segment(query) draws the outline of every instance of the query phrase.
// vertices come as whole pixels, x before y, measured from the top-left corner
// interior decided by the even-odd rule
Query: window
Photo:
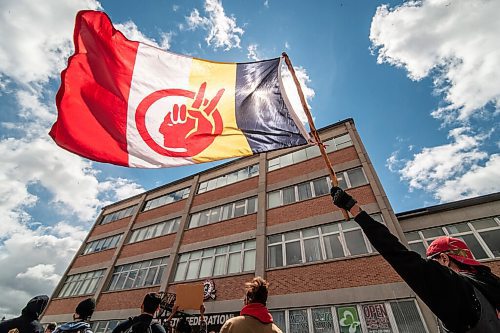
[[[289,320],[290,332],[293,333],[309,333],[308,317],[307,310],[305,309],[299,309],[297,310],[290,310],[288,311],[289,315]]]
[[[420,314],[416,305],[413,300],[407,300],[405,301],[396,301],[390,302],[391,308],[400,333],[425,333],[427,332],[422,322]]]
[[[309,181],[274,191],[268,193],[268,209],[309,199],[310,198],[321,196],[329,193],[331,185],[330,177],[324,177]],[[339,187],[345,189],[364,185],[368,183],[362,168],[357,168],[337,173],[337,178],[339,182]]]
[[[259,174],[259,165],[255,164],[233,172],[228,174],[223,175],[213,179],[200,183],[198,189],[198,194],[203,193],[210,190],[221,187],[256,176]]]
[[[184,199],[188,198],[190,193],[190,188],[188,187],[183,189],[173,192],[167,194],[150,200],[147,200],[143,209],[143,211],[151,210],[152,209],[161,206]]]
[[[102,278],[105,270],[98,270],[89,272],[71,275],[67,276],[66,280],[63,285],[57,297],[65,297],[92,294],[96,291],[98,284]]]
[[[252,214],[257,212],[257,197],[254,197],[246,199],[231,203],[221,206],[214,207],[210,209],[195,213],[191,215],[190,219],[189,228],[193,228],[204,225],[218,222],[246,215]]]
[[[175,274],[174,281],[181,281],[237,273],[251,271],[255,270],[255,254],[256,240],[251,240],[241,243],[237,243],[180,254]]]
[[[108,290],[120,290],[155,285],[160,284],[163,273],[167,265],[168,256],[167,257],[159,258],[135,263],[116,266],[109,285]]]
[[[317,333],[388,333],[396,332],[403,333],[413,332],[418,333],[427,333],[419,310],[414,300],[407,300],[388,302],[324,306],[312,308],[299,308],[276,310],[270,311],[276,325],[284,332]]]
[[[161,236],[168,234],[173,233],[177,231],[180,223],[180,217],[165,221],[155,224],[141,228],[133,230],[128,243],[132,243]]]
[[[293,231],[282,234],[270,235],[267,239],[268,267],[271,268],[304,263],[333,259],[369,253],[373,252],[368,241],[357,224],[352,220],[347,222],[338,222],[326,225]],[[381,219],[381,215],[373,215],[374,218]]]
[[[116,326],[117,326],[120,321],[121,320],[111,320],[107,321],[96,321],[92,322],[92,331],[95,333],[111,333]]]
[[[312,159],[321,155],[320,150],[317,145],[313,145],[275,158],[268,161],[268,171],[275,170],[289,165],[298,163],[308,159]],[[343,135],[335,138],[333,138],[325,141],[326,151],[329,153],[352,145],[352,142],[348,133]]]
[[[106,250],[112,248],[116,247],[122,236],[122,234],[121,234],[113,236],[97,240],[87,243],[84,250],[82,254],[84,255],[92,253],[94,253]]]
[[[408,241],[410,249],[419,253],[422,257],[426,256],[426,250],[433,240],[440,236],[450,236],[459,238],[466,242],[474,256],[477,260],[495,258],[500,258],[500,217],[488,217],[486,218],[426,229],[408,232],[404,234]]]
[[[102,220],[100,224],[105,224],[124,218],[132,215],[136,205],[108,214],[103,216]]]

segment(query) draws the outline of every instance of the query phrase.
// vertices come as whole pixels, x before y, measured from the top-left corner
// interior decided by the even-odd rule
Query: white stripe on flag
[[[181,89],[190,90],[189,83],[189,77],[191,68],[192,58],[173,54],[144,44],[139,44],[133,74],[128,104],[127,125],[127,147],[129,155],[129,167],[167,167],[194,164],[190,158],[164,156],[156,152],[147,145],[139,133],[135,119],[136,110],[145,97],[156,91],[167,89]],[[146,127],[153,140],[160,146],[164,148],[164,139],[159,129],[167,113],[171,111],[174,103],[179,104],[185,104],[186,98],[182,97],[171,97],[161,99],[151,105],[146,115]]]

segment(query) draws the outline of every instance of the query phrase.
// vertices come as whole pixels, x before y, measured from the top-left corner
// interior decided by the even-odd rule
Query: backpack
[[[129,318],[129,320],[132,324],[128,329],[123,332],[124,333],[152,333],[152,327],[151,327],[153,323],[149,324],[146,328],[145,326],[146,326],[144,322],[140,322],[133,323],[133,319],[131,318]]]

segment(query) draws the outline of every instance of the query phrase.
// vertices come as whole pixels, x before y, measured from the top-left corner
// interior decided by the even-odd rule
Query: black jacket
[[[464,332],[479,321],[480,309],[473,289],[473,285],[483,293],[494,306],[498,309],[500,298],[500,279],[493,275],[487,267],[481,267],[474,273],[457,273],[433,260],[424,259],[417,253],[409,250],[382,224],[374,220],[364,211],[356,216],[355,220],[361,227],[373,246],[395,270],[411,288],[426,304],[431,310],[443,323],[445,327],[454,332]]]
[[[43,333],[44,331],[43,327],[38,320],[39,317],[45,308],[48,302],[49,298],[45,295],[40,295],[42,296],[37,296],[31,299],[23,310],[21,316],[8,320],[6,320],[0,323],[0,333],[7,333],[13,329],[17,329],[21,333]]]
[[[131,318],[120,323],[113,329],[112,333],[122,333],[126,331],[133,326],[132,333],[144,333],[148,332],[148,327],[151,326],[151,333],[166,333],[165,329],[158,323],[152,323],[153,317],[147,314],[141,314],[141,315]]]

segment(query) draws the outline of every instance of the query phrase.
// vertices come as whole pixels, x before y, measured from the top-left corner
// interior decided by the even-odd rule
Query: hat
[[[86,319],[91,317],[95,309],[96,304],[94,299],[92,298],[87,298],[78,304],[75,310],[75,314],[76,312],[82,319]]]
[[[467,265],[476,266],[483,266],[481,263],[474,259],[474,257],[472,253],[464,241],[460,239],[447,236],[443,236],[436,239],[431,243],[426,252],[427,258],[431,259],[435,256],[441,253],[445,253],[455,260],[459,262]]]

